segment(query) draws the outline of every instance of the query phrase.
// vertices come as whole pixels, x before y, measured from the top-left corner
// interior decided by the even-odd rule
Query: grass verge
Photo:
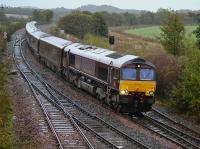
[[[7,72],[8,70],[6,66],[8,65],[4,63],[3,63],[1,64],[0,65],[0,149],[7,149],[13,148],[14,142],[14,136],[13,129],[12,116],[13,118],[12,111],[12,107],[11,102],[8,91],[7,86]]]

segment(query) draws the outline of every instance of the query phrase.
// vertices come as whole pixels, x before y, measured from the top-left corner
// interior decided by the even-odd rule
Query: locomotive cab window
[[[134,68],[123,68],[122,71],[122,80],[136,80],[136,69]]]
[[[155,71],[152,69],[148,69],[144,68],[146,69],[141,69],[140,72],[140,80],[155,80]]]

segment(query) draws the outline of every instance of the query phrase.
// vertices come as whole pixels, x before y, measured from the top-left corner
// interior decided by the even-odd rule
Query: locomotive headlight
[[[154,96],[154,92],[152,91],[147,91],[146,94],[146,96]]]
[[[152,92],[151,90],[149,93],[150,96],[153,96],[154,94],[153,90]]]
[[[122,90],[119,92],[123,95],[128,95],[128,90]]]

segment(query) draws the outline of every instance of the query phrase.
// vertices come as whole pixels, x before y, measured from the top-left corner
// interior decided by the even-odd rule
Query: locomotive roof
[[[49,36],[47,37],[41,38],[40,40],[55,46],[62,49],[67,46],[71,44],[73,42],[66,40],[53,36]]]
[[[133,60],[137,58],[138,58],[138,56],[130,55],[121,55],[117,53],[114,51],[112,51],[105,49],[92,46],[79,44],[80,43],[75,43],[70,45],[65,48],[65,51],[69,51],[74,54],[88,58],[105,64],[110,65],[110,64],[115,67],[120,68],[124,65]]]
[[[30,33],[36,32],[37,31],[41,31],[36,27],[36,23],[38,22],[35,21],[33,21],[26,24],[26,30]]]

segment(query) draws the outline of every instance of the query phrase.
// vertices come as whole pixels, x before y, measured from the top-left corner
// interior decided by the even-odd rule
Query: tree
[[[74,35],[80,38],[82,38],[88,33],[89,33],[101,36],[107,36],[108,32],[108,28],[105,21],[104,20],[101,14],[97,13],[93,14],[85,13],[77,13],[79,12],[75,13],[65,16],[60,19],[58,23],[58,27],[62,28],[66,33],[69,33]]]
[[[180,18],[178,14],[177,13],[172,11],[168,11],[167,13],[166,11],[166,19],[161,27],[161,36],[160,40],[165,49],[170,53],[174,55],[180,55],[184,48],[183,39],[184,41],[185,29],[183,23],[182,23]]]
[[[93,15],[94,21],[93,19],[94,23],[94,33],[97,35],[103,36],[107,36],[108,34],[108,27],[105,21],[100,13],[96,13]]]
[[[53,11],[49,10],[43,10],[45,11],[39,10],[34,10],[32,14],[32,20],[36,21],[41,24],[48,23],[50,23],[53,17]]]
[[[83,38],[85,34],[93,31],[94,30],[92,24],[92,16],[91,16],[87,14],[77,13],[73,13],[75,14],[71,14],[63,17],[59,20],[58,25],[60,28],[64,29],[65,32],[68,33],[72,34],[79,37],[79,38]]]
[[[165,9],[160,8],[160,10],[159,8],[155,14],[154,18],[154,22],[155,24],[159,24],[159,25],[163,22],[164,22],[166,16],[166,12],[169,10]]]
[[[45,18],[45,21],[49,23],[50,22],[52,21],[53,15],[53,11],[49,10],[45,10],[44,9],[43,14]]]
[[[200,50],[200,15],[199,13],[197,19],[199,24],[195,31],[193,32],[195,35],[197,39],[197,45]]]
[[[142,13],[139,19],[140,19],[140,23],[143,24],[153,24],[154,22],[154,13],[147,11],[149,12],[146,12]]]

